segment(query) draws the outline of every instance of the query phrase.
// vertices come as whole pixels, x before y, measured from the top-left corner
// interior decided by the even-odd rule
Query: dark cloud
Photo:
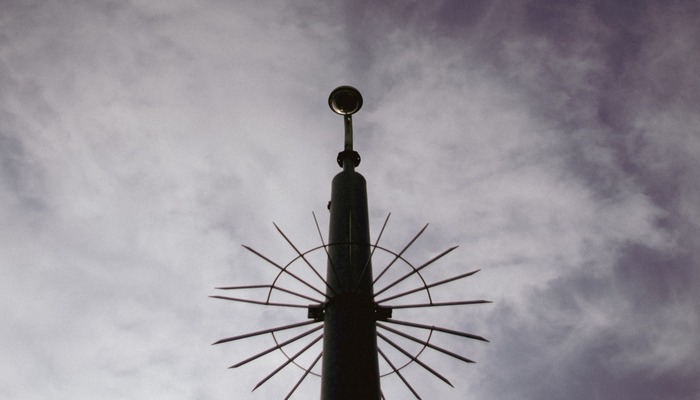
[[[691,399],[697,396],[700,387],[697,382],[698,366],[695,361],[697,348],[692,339],[692,323],[685,326],[684,321],[693,310],[688,308],[687,299],[672,299],[658,293],[665,284],[652,284],[647,287],[640,280],[650,279],[641,268],[629,276],[597,277],[588,274],[580,274],[551,282],[546,289],[533,293],[526,309],[503,306],[497,308],[489,319],[503,328],[494,333],[494,342],[502,342],[496,351],[512,356],[496,357],[499,361],[491,365],[484,374],[490,377],[479,384],[482,395],[495,393],[498,398],[546,399],[573,398],[591,398],[612,399],[630,396],[643,399],[667,398],[680,399]],[[654,275],[661,275],[661,263],[653,263]],[[658,347],[666,348],[666,352],[659,351]],[[681,337],[682,343],[674,342]]]
[[[577,266],[575,276],[564,272],[544,288],[517,300],[523,307],[496,309],[490,326],[500,326],[493,343],[500,343],[497,368],[488,371],[483,397],[512,398],[695,398],[698,394],[697,346],[693,338],[698,329],[697,302],[693,299],[698,289],[696,234],[698,221],[686,206],[697,200],[697,168],[690,149],[697,149],[698,137],[675,131],[678,126],[689,128],[687,117],[697,105],[697,85],[690,76],[697,66],[697,29],[691,20],[697,20],[697,5],[685,1],[663,5],[653,2],[532,2],[520,4],[492,3],[488,6],[461,2],[442,2],[437,6],[395,5],[402,10],[393,14],[362,10],[363,15],[381,15],[388,20],[386,25],[412,33],[438,49],[448,40],[459,41],[464,59],[491,67],[490,75],[527,99],[529,111],[561,133],[566,171],[585,185],[602,204],[613,204],[632,194],[658,209],[648,226],[664,237],[667,244],[642,244],[629,239],[607,243],[615,251],[609,265]],[[667,123],[655,129],[639,121],[648,115],[663,119]],[[381,44],[372,51],[374,63],[380,63],[376,55],[393,44]],[[675,122],[663,116],[666,112],[679,118]],[[674,145],[660,143],[666,135]]]

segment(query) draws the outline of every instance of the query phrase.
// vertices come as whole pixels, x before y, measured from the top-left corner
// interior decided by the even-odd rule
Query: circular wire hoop
[[[429,287],[419,270],[410,262],[397,253],[384,247],[375,244],[344,242],[339,242],[317,246],[311,249],[299,254],[280,269],[269,288],[268,293],[266,298],[266,302],[270,302],[274,290],[280,288],[275,285],[285,273],[288,273],[291,268],[297,261],[302,260],[306,261],[306,256],[323,248],[328,255],[328,250],[331,246],[364,245],[369,246],[371,250],[371,258],[376,250],[378,249],[394,257],[395,261],[399,260],[412,269],[412,274],[419,278],[422,284],[422,289],[416,292],[424,291],[430,303],[432,303],[432,298]],[[433,330],[430,330],[426,339],[422,345],[421,349],[417,352],[406,362],[394,370],[380,375],[381,378],[395,373],[405,368],[414,362],[425,350],[428,346],[432,337]],[[274,331],[270,333],[279,351],[293,364],[304,371],[309,369],[301,365],[288,354],[281,345]],[[322,375],[309,370],[309,374],[319,377]]]

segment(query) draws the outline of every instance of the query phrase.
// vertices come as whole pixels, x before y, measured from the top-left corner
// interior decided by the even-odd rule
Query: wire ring
[[[327,250],[331,246],[359,244],[352,242],[339,242],[337,243],[331,243],[318,246],[297,255],[280,270],[270,286],[266,300],[266,303],[270,301],[274,289],[277,282],[286,271],[296,262],[309,254],[321,249]],[[419,292],[425,290],[429,301],[432,305],[432,297],[428,285],[419,270],[412,264],[398,253],[381,246],[372,244],[363,243],[360,245],[368,245],[372,251],[373,255],[376,248],[394,256],[398,260],[400,260],[412,269],[414,274],[421,280],[423,287]],[[396,368],[396,371],[392,370],[384,374],[380,374],[380,378],[393,374],[403,369],[414,362],[425,350],[428,346],[432,337],[433,330],[431,329],[425,342],[420,350],[402,366]],[[290,362],[305,372],[308,369],[293,360]],[[292,358],[285,352],[282,346],[277,349],[289,360]],[[279,342],[274,332],[270,332],[276,346],[279,346]],[[309,374],[319,377],[322,375],[309,370]]]

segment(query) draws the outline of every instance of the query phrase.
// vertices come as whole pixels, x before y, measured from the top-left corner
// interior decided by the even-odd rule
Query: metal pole
[[[352,115],[344,115],[344,151],[353,151],[353,140],[352,119]]]
[[[324,308],[324,333],[321,396],[321,400],[379,400],[381,396],[377,349],[377,340],[375,311],[376,305],[373,298],[368,209],[365,178],[354,170],[359,161],[359,156],[352,149],[352,127],[350,114],[340,113],[344,115],[345,131],[345,150],[338,156],[344,170],[333,178],[330,209],[329,259],[327,269],[328,288],[326,293],[329,298]],[[354,90],[350,95],[360,96],[354,88],[342,87],[332,93],[328,103],[337,112],[331,101],[339,89]],[[359,110],[357,106],[352,108],[351,113]],[[341,96],[349,93],[340,92]]]

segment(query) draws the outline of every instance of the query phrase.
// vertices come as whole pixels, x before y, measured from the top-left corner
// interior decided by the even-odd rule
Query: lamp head
[[[340,86],[332,91],[328,99],[329,107],[336,113],[342,115],[350,115],[356,113],[362,107],[363,101],[362,97],[359,91],[353,87],[349,86]]]

